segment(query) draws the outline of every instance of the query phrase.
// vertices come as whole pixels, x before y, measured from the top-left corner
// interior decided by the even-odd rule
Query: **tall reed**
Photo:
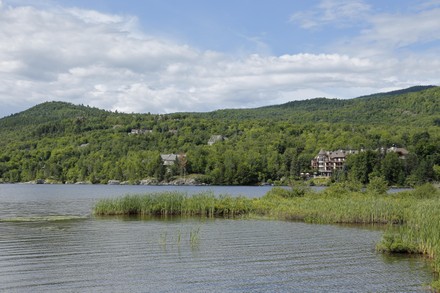
[[[247,214],[252,210],[252,200],[244,197],[233,197],[226,195],[216,197],[213,193],[209,192],[201,193],[191,196],[178,192],[165,192],[161,193],[153,193],[142,195],[129,195],[119,198],[98,200],[94,208],[94,215],[155,215],[165,216],[169,215],[192,216],[204,216],[208,217],[221,216],[235,216]]]

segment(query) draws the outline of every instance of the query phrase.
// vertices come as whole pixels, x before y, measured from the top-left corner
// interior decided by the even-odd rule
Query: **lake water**
[[[385,256],[376,252],[374,248],[382,233],[381,229],[361,226],[319,225],[280,221],[182,218],[154,219],[120,218],[115,217],[95,218],[90,215],[94,203],[100,198],[153,191],[178,190],[192,194],[209,189],[216,194],[247,195],[253,197],[262,196],[271,187],[163,187],[141,186],[65,185],[0,185],[0,219],[12,218],[21,216],[34,217],[61,215],[83,216],[84,218],[66,221],[34,221],[0,222],[0,291],[13,292],[194,292],[423,292],[432,280],[432,274],[428,263],[421,257]]]

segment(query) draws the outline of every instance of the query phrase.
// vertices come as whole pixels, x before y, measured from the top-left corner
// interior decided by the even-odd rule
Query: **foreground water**
[[[431,282],[432,276],[428,265],[422,258],[410,257],[390,257],[375,252],[374,247],[382,232],[370,227],[326,225],[315,225],[293,222],[274,221],[182,218],[156,219],[121,218],[94,218],[89,215],[93,204],[99,198],[155,190],[182,189],[177,187],[99,186],[0,185],[0,219],[16,220],[0,223],[0,291],[15,292],[44,292],[51,291],[82,292],[86,291],[105,292],[289,292],[421,292],[426,289],[423,285]],[[244,194],[260,196],[267,191],[268,187],[183,187],[189,194],[209,189],[215,193]],[[67,215],[84,217],[65,221],[54,221],[53,215]]]

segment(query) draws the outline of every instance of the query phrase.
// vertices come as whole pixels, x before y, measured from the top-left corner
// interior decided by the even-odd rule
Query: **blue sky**
[[[366,94],[398,89],[416,85],[439,84],[440,71],[440,0],[392,0],[388,1],[340,0],[295,1],[279,0],[147,0],[143,1],[89,0],[32,1],[26,0],[0,0],[0,117],[21,111],[44,101],[59,100],[117,111],[163,113],[186,111],[208,111],[224,108],[248,108],[316,97],[351,98]]]
[[[171,38],[177,41],[183,42],[204,50],[213,50],[235,54],[242,51],[253,53],[261,50],[260,46],[264,43],[266,48],[272,50],[276,54],[291,53],[292,49],[298,51],[302,50],[295,41],[299,38],[295,34],[304,33],[299,30],[295,31],[295,26],[290,23],[290,13],[293,7],[292,1],[279,0],[274,5],[273,1],[249,0],[214,0],[162,1],[158,0],[142,1],[128,0],[130,1],[62,1],[63,5],[95,9],[104,12],[114,14],[127,14],[136,16],[144,32],[158,36]],[[303,3],[296,4],[296,9],[308,7]]]

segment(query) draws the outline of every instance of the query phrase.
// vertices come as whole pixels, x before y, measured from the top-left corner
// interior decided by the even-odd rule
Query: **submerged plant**
[[[66,215],[50,215],[46,216],[40,216],[24,217],[20,217],[6,218],[0,219],[0,222],[53,222],[62,221],[83,220],[88,218],[84,216]]]
[[[190,234],[189,241],[190,239],[190,244],[191,248],[195,248],[199,245],[200,237],[199,238],[200,227],[193,229],[191,229]]]
[[[193,249],[197,248],[200,243],[200,227],[195,228],[191,227],[192,228],[184,233],[183,234],[181,229],[176,230],[176,237],[173,237],[173,232],[169,235],[168,231],[161,232],[159,236],[159,243],[163,250],[166,251],[168,245],[171,247],[176,247],[180,250],[182,242],[182,239],[185,239],[187,237],[190,248]]]
[[[167,242],[167,231],[166,231],[160,234],[160,243],[163,249],[166,250]]]
[[[181,238],[181,231],[179,228],[177,238],[177,244],[180,248]]]

